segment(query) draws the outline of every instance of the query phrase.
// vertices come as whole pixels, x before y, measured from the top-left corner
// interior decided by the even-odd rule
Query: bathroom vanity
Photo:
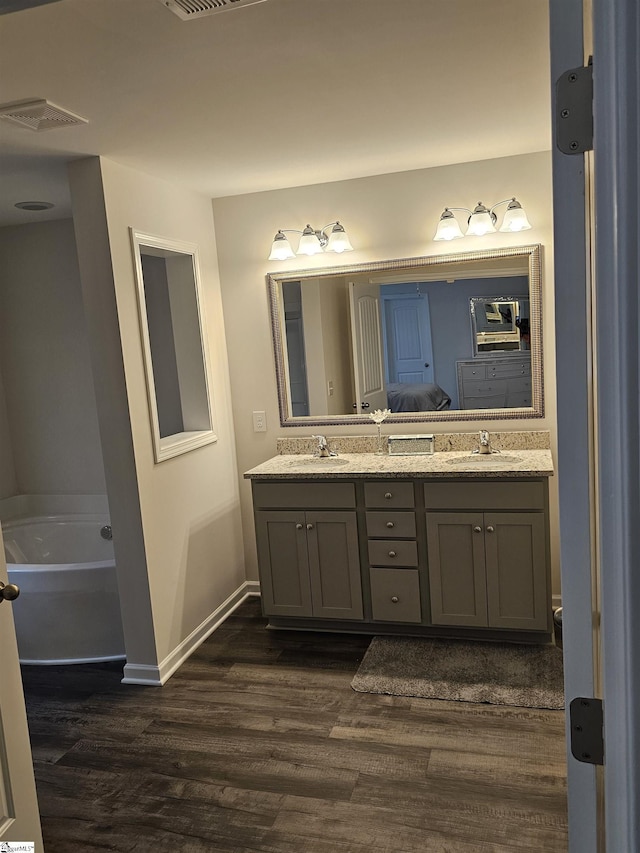
[[[245,473],[252,486],[263,609],[272,627],[323,630],[513,639],[547,642],[552,626],[549,546],[548,479],[553,473],[550,450],[511,450],[483,457],[456,451],[401,458],[359,452],[321,460],[308,455],[279,455]]]

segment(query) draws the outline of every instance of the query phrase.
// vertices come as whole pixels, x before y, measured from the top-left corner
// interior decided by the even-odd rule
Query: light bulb
[[[500,228],[500,232],[518,232],[528,230],[532,227],[523,208],[517,200],[513,198],[507,207],[502,224]]]
[[[268,260],[287,260],[295,257],[295,254],[288,240],[282,231],[280,229],[275,236]]]
[[[304,230],[299,243],[297,254],[305,254],[303,255],[311,256],[322,252],[322,247],[320,241],[313,228],[309,225],[307,225]]]
[[[325,251],[340,253],[347,251],[352,251],[353,249],[344,227],[338,222],[336,222],[329,236],[327,245]]]
[[[465,236],[482,236],[496,231],[495,224],[495,215],[490,212],[480,201],[471,215]]]
[[[457,220],[451,211],[446,207],[441,216],[434,239],[434,241],[447,241],[461,238],[465,235],[463,235]]]

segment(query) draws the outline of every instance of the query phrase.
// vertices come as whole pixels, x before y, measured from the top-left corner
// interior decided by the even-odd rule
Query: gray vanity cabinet
[[[280,506],[282,509],[257,509],[255,513],[256,531],[264,615],[353,620],[363,620],[363,612],[356,510],[322,510],[313,508],[318,505],[355,505],[353,484],[254,483],[254,505],[259,506]],[[302,505],[302,509],[288,509],[284,507]]]
[[[541,482],[505,482],[499,483],[447,484],[443,492],[437,492],[430,486],[425,487],[431,617],[433,625],[498,628],[531,631],[549,630],[548,562],[544,488]],[[474,504],[483,508],[497,505],[496,510],[472,511],[461,510]],[[450,507],[448,511],[440,510],[444,503]]]
[[[374,621],[400,623],[420,623],[422,619],[420,588],[414,484],[410,482],[386,481],[371,481],[364,484],[364,495],[366,511],[367,551],[368,559],[372,617]]]
[[[551,627],[548,488],[546,478],[440,478],[400,480],[365,478],[363,482],[341,480],[256,480],[252,484],[263,612],[277,628],[302,626],[320,630],[363,630],[363,625],[377,631],[396,633],[402,631],[449,636],[457,631],[473,637],[527,634],[532,641],[549,634]]]

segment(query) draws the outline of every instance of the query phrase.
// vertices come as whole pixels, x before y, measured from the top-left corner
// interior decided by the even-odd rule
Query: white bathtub
[[[20,659],[23,664],[63,664],[95,662],[122,659],[125,653],[112,542],[101,538],[100,531],[102,526],[109,523],[106,515],[54,515],[6,521],[2,524],[9,581],[20,586],[20,596],[12,604]]]

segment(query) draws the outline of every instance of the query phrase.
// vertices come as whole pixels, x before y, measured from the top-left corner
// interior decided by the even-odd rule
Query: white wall
[[[310,428],[280,428],[265,277],[266,273],[281,269],[312,268],[539,243],[543,245],[543,322],[544,328],[545,418],[518,421],[466,422],[457,426],[429,422],[429,431],[474,431],[478,429],[550,429],[555,446],[554,319],[552,250],[551,153],[541,153],[260,193],[215,199],[214,210],[233,396],[239,468],[241,473],[275,454],[275,436],[312,433]],[[534,227],[523,234],[494,234],[452,243],[434,243],[432,238],[444,206],[473,207],[479,199],[489,205],[516,195],[523,204]],[[273,235],[280,228],[302,228],[308,221],[317,228],[338,218],[345,226],[356,251],[343,255],[323,255],[284,262],[266,261]],[[558,590],[557,491],[551,480],[553,589]],[[252,542],[253,530],[249,482],[243,481],[242,492],[245,543]],[[266,410],[267,433],[256,434],[252,432],[251,410]],[[258,577],[254,547],[246,547],[249,577]],[[330,434],[361,434],[367,427],[330,427]],[[424,424],[403,425],[403,431],[424,431]]]
[[[0,229],[0,368],[3,374],[6,418],[0,392],[0,461],[6,472],[8,453],[13,452],[14,492],[26,494],[98,494],[106,492],[95,400],[72,220],[57,220]],[[7,497],[4,475],[0,472],[0,497]]]
[[[17,493],[17,484],[13,459],[13,452],[3,384],[2,371],[0,364],[0,500],[12,496]],[[2,312],[2,300],[0,294],[0,315]]]
[[[211,200],[102,158],[91,158],[70,164],[70,177],[79,256],[89,322],[95,330],[93,353],[94,370],[101,379],[98,397],[110,503],[118,521],[113,530],[119,583],[128,582],[128,592],[122,596],[128,667],[159,666],[161,674],[179,652],[180,645],[244,584],[245,576],[232,412]],[[195,243],[199,245],[208,345],[213,374],[214,424],[219,441],[155,465],[147,398],[129,226],[148,234]]]

